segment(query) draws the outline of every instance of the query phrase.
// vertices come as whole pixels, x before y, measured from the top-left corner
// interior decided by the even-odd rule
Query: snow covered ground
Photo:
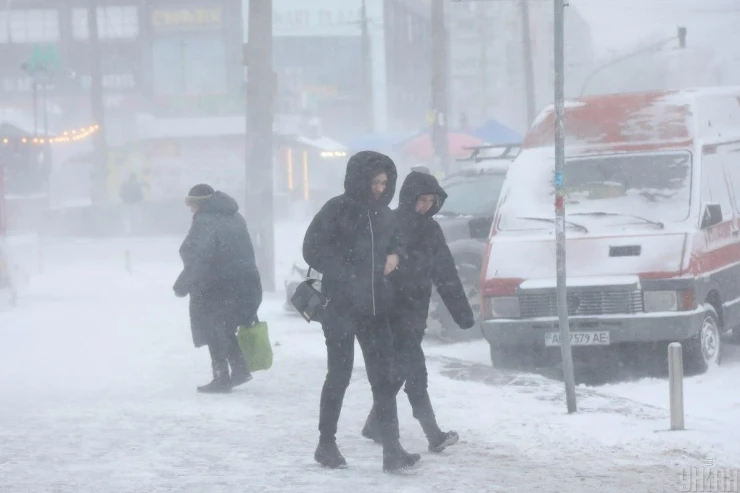
[[[491,370],[485,342],[428,346],[431,390],[441,426],[458,430],[462,442],[440,455],[427,454],[425,440],[403,394],[398,397],[403,443],[411,451],[424,452],[423,468],[404,476],[387,476],[380,471],[381,449],[361,437],[360,430],[372,401],[359,354],[340,423],[339,443],[351,467],[345,471],[324,471],[311,458],[317,439],[318,398],[325,371],[325,349],[319,327],[282,313],[283,294],[267,295],[260,314],[270,325],[275,357],[274,366],[228,396],[197,395],[194,388],[211,378],[207,350],[193,350],[188,326],[187,301],[173,297],[170,287],[179,271],[178,238],[139,240],[49,240],[40,251],[34,238],[20,238],[12,244],[17,259],[31,275],[17,308],[0,313],[0,491],[37,493],[270,492],[428,492],[432,491],[541,492],[687,492],[680,475],[713,459],[715,469],[740,465],[738,434],[740,358],[731,359],[722,370],[686,381],[687,432],[668,432],[667,383],[660,378],[578,389],[579,413],[566,414],[562,384],[539,375]],[[124,252],[130,248],[133,273],[124,271]],[[288,269],[292,259],[277,266],[279,274]]]

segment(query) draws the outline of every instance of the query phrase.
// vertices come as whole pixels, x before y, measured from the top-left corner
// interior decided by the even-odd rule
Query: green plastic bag
[[[267,370],[272,367],[273,357],[273,353],[270,341],[268,326],[266,322],[261,321],[250,327],[242,326],[239,327],[237,333],[238,342],[246,363],[248,370],[252,372]]]

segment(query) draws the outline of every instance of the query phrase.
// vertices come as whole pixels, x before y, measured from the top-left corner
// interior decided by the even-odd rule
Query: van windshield
[[[567,159],[564,171],[564,187],[566,214],[579,223],[597,221],[607,224],[619,221],[623,224],[636,216],[658,222],[676,222],[684,220],[689,216],[691,191],[692,157],[690,152],[678,152],[631,154],[615,154],[581,158]],[[552,228],[545,223],[526,219],[534,217],[554,217],[554,157],[551,148],[547,153],[532,151],[511,166],[503,195],[499,230],[522,230]]]

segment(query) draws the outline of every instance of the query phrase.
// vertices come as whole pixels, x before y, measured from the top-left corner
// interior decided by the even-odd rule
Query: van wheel
[[[717,367],[721,363],[722,351],[722,342],[718,316],[716,311],[711,305],[705,304],[704,307],[705,311],[698,334],[694,337],[686,341],[684,353],[684,371],[688,374],[694,375],[703,373],[712,368]]]
[[[499,347],[495,347],[489,343],[490,347],[490,354],[492,366],[499,369],[509,369],[516,365],[518,357],[518,347],[509,347],[505,346]]]

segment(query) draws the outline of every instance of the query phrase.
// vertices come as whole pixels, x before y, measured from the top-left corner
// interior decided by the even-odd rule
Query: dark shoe
[[[236,387],[252,380],[253,378],[252,374],[246,371],[242,372],[238,372],[232,373],[231,379],[232,387]]]
[[[440,434],[434,437],[429,439],[429,451],[434,453],[438,453],[442,452],[445,448],[451,446],[455,444],[459,441],[459,436],[457,432],[453,431],[447,432],[440,432]]]
[[[203,393],[230,393],[233,387],[229,378],[218,377],[213,379],[214,380],[207,384],[197,388],[197,391]]]
[[[396,445],[385,447],[383,453],[383,471],[387,473],[395,473],[418,468],[420,466],[421,454],[412,454],[405,451],[400,444],[396,444]]]
[[[320,442],[315,452],[314,457],[315,461],[324,467],[332,469],[339,469],[347,467],[347,462],[340,452],[335,442],[327,443],[322,443]]]
[[[374,413],[371,411],[361,432],[362,436],[373,441],[377,444],[382,444],[382,439],[380,435]]]

